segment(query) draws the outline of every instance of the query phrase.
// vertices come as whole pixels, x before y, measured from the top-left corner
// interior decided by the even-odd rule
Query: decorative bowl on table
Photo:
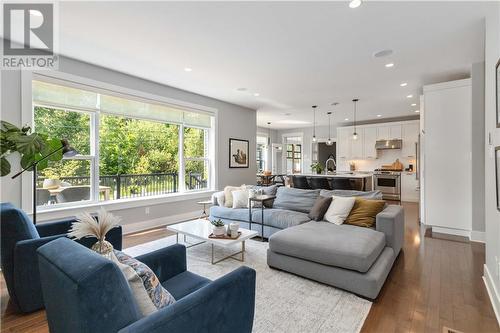
[[[43,188],[46,189],[56,189],[60,187],[61,183],[62,182],[58,179],[45,179],[43,182]]]

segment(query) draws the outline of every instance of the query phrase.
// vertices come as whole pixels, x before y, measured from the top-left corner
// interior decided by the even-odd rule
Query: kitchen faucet
[[[327,175],[330,172],[328,168],[328,166],[329,162],[333,162],[333,166],[334,166],[332,169],[332,174],[335,170],[337,166],[336,163],[336,162],[332,155],[326,160],[325,164],[325,168]]]

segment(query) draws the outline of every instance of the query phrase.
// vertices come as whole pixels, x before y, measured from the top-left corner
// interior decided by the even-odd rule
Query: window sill
[[[202,190],[198,191],[180,193],[151,197],[123,199],[111,201],[91,202],[87,202],[79,204],[74,204],[50,208],[52,207],[41,207],[37,208],[37,222],[43,223],[43,221],[47,221],[76,215],[76,214],[84,212],[96,212],[101,206],[110,211],[120,210],[143,207],[189,200],[205,199],[216,191],[212,190]]]

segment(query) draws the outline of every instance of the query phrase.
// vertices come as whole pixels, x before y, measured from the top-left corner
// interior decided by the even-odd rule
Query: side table
[[[266,195],[257,195],[257,196],[250,198],[249,199],[249,229],[252,230],[252,223],[256,223],[252,221],[252,204],[253,202],[257,202],[261,203],[261,240],[264,241],[264,211],[265,207],[264,203],[268,201],[272,200],[276,198],[276,196]]]
[[[207,219],[208,217],[207,210],[206,212],[207,205],[211,205],[212,204],[212,200],[206,200],[202,201],[197,202],[197,204],[202,205],[203,205],[203,210],[201,216],[198,218],[203,219]]]

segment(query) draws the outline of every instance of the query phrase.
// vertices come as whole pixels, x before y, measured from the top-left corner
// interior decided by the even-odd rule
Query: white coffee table
[[[245,244],[246,240],[258,235],[258,232],[242,228],[238,230],[242,234],[236,239],[223,239],[209,238],[209,236],[212,232],[212,225],[208,220],[202,219],[197,219],[189,221],[167,226],[167,229],[176,233],[176,241],[179,242],[179,234],[184,235],[184,242],[186,242],[186,235],[202,241],[186,247],[198,245],[206,242],[211,244],[211,263],[214,264],[230,258],[244,262]],[[241,250],[235,253],[233,253],[221,259],[215,260],[214,253],[214,249],[215,245],[223,247],[228,247],[240,243],[241,243]],[[241,255],[241,258],[238,258],[237,255]]]

